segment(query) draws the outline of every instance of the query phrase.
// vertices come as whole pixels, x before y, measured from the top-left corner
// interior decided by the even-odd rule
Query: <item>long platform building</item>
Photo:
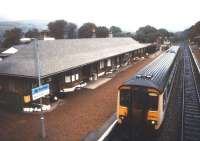
[[[149,54],[155,52],[157,48],[156,45],[150,44],[142,44],[136,41],[131,38],[91,38],[89,39],[66,39],[45,41],[43,40],[38,40],[37,43],[41,69],[41,79],[42,84],[48,83],[50,86],[50,95],[55,95],[62,91],[66,91],[71,90],[81,83],[90,81],[95,80],[109,72],[111,73],[122,66],[126,66],[132,62],[137,58],[143,56],[148,53]],[[32,88],[37,87],[38,83],[37,77],[38,77],[35,60],[35,52],[34,48],[35,46],[34,42],[30,42],[32,43],[14,46],[12,47],[18,51],[5,57],[0,61],[0,104],[5,103],[9,105],[17,104],[19,103],[23,104],[28,103],[32,100],[31,96],[31,92]]]

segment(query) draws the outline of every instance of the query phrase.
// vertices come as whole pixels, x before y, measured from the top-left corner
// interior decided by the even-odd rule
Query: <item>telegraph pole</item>
[[[35,38],[31,39],[34,41],[34,50],[35,66],[38,77],[38,81],[39,87],[42,85],[41,82],[41,68],[39,55],[38,48],[38,40]],[[43,111],[42,106],[42,96],[40,99],[40,107],[41,109],[40,114],[41,130],[42,140],[45,140],[46,136],[45,125],[45,120]]]

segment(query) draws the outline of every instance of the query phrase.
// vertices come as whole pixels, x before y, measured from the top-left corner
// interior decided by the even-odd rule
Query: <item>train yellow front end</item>
[[[162,114],[163,110],[159,108],[159,93],[156,89],[140,87],[125,86],[121,86],[118,93],[117,113],[118,123],[122,124],[125,120],[129,122],[134,123],[134,125],[144,125],[154,129],[158,129],[160,126],[160,118]]]

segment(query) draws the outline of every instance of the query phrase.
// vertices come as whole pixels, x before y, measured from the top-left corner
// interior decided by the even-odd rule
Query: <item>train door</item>
[[[132,90],[130,110],[130,115],[128,115],[132,118],[130,118],[132,123],[136,126],[140,126],[145,124],[145,121],[147,117],[148,105],[148,96],[147,94],[142,87],[138,88],[135,88]]]

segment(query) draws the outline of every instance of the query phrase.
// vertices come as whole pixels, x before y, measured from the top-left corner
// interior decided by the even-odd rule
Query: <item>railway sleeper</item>
[[[186,113],[187,115],[185,117],[187,120],[188,118],[191,119],[189,118],[193,119],[197,119],[198,120],[199,119],[200,121],[200,115],[196,113]]]
[[[198,129],[196,129],[192,127],[190,128],[184,128],[185,132],[184,130],[184,135],[186,135],[194,137],[198,137],[200,141],[200,135],[199,134],[200,130]]]
[[[187,89],[185,89],[184,93],[187,94],[192,94],[192,95],[196,93],[196,88],[193,86],[195,85],[191,86],[186,86],[191,88]]]
[[[185,87],[186,91],[188,89],[195,89],[194,84],[193,82],[188,82],[188,80],[185,84],[186,86],[190,86],[189,87]],[[191,75],[190,77],[192,77]]]
[[[189,123],[190,121],[192,125],[194,123],[196,123],[196,125],[199,125],[199,121],[200,123],[199,119],[194,119],[196,118],[188,119],[189,118],[185,119],[187,120],[187,125],[188,124],[191,124]],[[185,120],[184,123],[186,123],[186,122]],[[200,128],[200,127],[199,126],[199,128]]]
[[[191,96],[190,101],[188,101],[184,102],[188,105],[193,105],[191,106],[195,105],[194,106],[196,105],[198,107],[199,107],[197,103],[199,103],[197,99],[196,98],[192,98]]]
[[[186,94],[192,94],[196,93],[196,89],[195,88],[191,89],[187,90],[186,88],[185,93]]]
[[[197,106],[193,106],[193,108],[191,108],[185,109],[186,113],[188,111],[192,111],[197,113],[200,114],[200,109],[198,105]],[[188,107],[190,107],[189,105]]]
[[[192,121],[192,122],[187,120],[188,121],[184,121],[184,124],[190,126],[190,125],[195,127],[200,128],[200,122],[198,121],[194,121],[196,122]]]
[[[184,141],[199,141],[199,137],[193,137],[189,135],[184,137]]]
[[[198,118],[198,115],[200,118],[200,113],[195,111],[190,110],[192,111],[187,110],[189,111],[185,111],[186,114],[190,114]]]
[[[187,109],[186,108],[184,109],[185,112],[193,112],[193,113],[197,113],[197,114],[200,113],[199,107],[198,106],[189,106],[187,105],[187,107],[193,107],[193,108],[187,108]],[[186,107],[186,106],[185,106]]]
[[[199,105],[196,104],[198,103],[195,103],[187,102],[185,106],[186,108],[185,107],[186,111],[188,109],[193,109],[199,111],[200,109],[199,110]]]
[[[199,136],[200,137],[199,132],[200,134],[200,128],[196,128],[192,126],[186,126],[184,127],[185,133],[184,131],[185,134],[188,133],[192,136]],[[199,139],[200,139],[200,138],[199,138]]]
[[[186,104],[190,104],[193,105],[198,103],[198,99],[191,95],[189,96],[188,96],[186,101],[185,102]],[[194,102],[195,102],[195,103],[194,104]]]
[[[185,104],[186,110],[195,109],[200,110],[198,103],[197,101],[195,104],[195,101],[189,101],[185,102]]]

